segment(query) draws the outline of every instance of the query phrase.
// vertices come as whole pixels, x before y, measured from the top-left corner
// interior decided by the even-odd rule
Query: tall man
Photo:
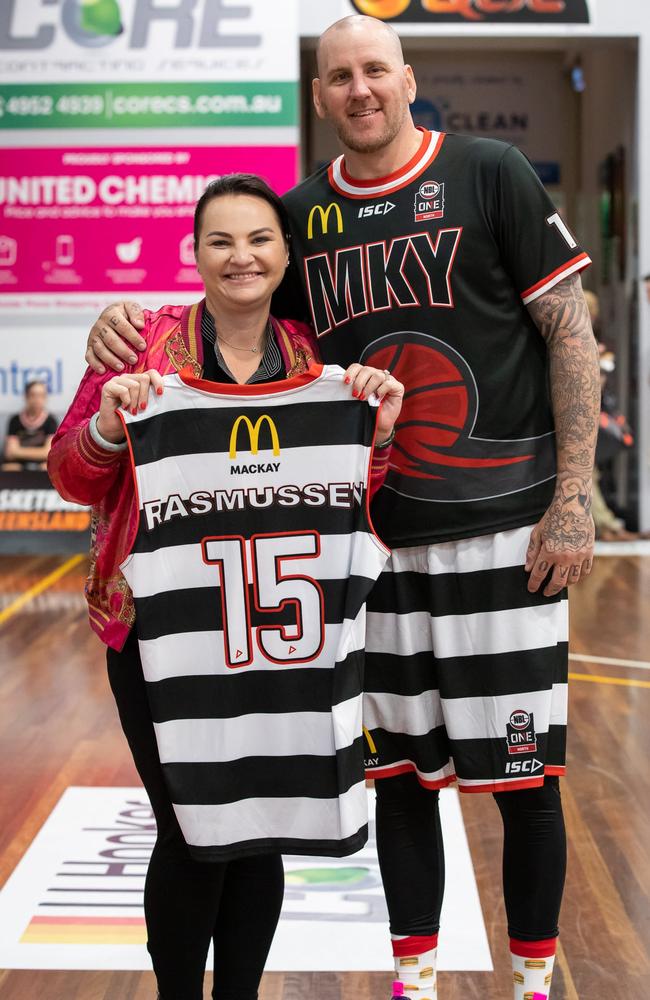
[[[549,993],[567,851],[557,776],[564,772],[567,684],[567,585],[577,583],[591,568],[594,534],[591,513],[591,476],[599,410],[599,363],[577,272],[589,263],[519,151],[500,142],[427,132],[414,126],[409,110],[417,88],[394,29],[379,20],[354,15],[333,24],[320,39],[313,93],[317,113],[335,128],[344,153],[288,194],[294,253],[324,358],[344,365],[357,360],[391,370],[408,386],[386,483],[373,507],[376,529],[395,550],[369,605],[365,716],[370,776],[377,778],[377,842],[389,910],[397,977],[422,1000],[434,1000],[436,952],[444,873],[437,790],[457,778],[461,791],[492,791],[504,822],[504,889],[512,956],[515,999]],[[119,307],[109,307],[91,330],[87,358],[94,366],[129,354],[117,333],[137,345],[137,334]],[[139,325],[132,305],[126,314]]]

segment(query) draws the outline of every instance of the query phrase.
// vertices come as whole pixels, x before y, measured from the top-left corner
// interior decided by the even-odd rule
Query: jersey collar
[[[444,133],[424,129],[418,126],[423,135],[422,142],[416,154],[401,168],[388,176],[366,180],[359,180],[350,176],[346,169],[343,155],[333,160],[328,169],[329,183],[337,193],[350,198],[375,198],[392,194],[409,184],[427,169],[437,156],[445,137]]]
[[[251,384],[219,383],[194,377],[192,371],[188,368],[183,368],[174,374],[188,387],[216,396],[237,396],[241,397],[250,396],[262,397],[279,393],[284,393],[301,388],[320,378],[323,373],[323,364],[314,362],[307,370],[296,375],[273,382]]]

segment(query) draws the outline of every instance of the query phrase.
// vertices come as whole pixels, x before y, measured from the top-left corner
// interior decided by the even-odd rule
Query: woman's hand
[[[383,402],[379,412],[377,423],[377,434],[376,443],[380,444],[390,437],[397,419],[401,410],[404,393],[404,385],[398,381],[386,370],[381,370],[355,363],[348,368],[345,374],[345,382],[351,385],[352,395],[363,400],[373,393]]]
[[[125,374],[114,377],[103,385],[97,427],[99,434],[108,441],[117,444],[125,440],[123,425],[117,413],[121,406],[135,415],[139,411],[145,410],[150,386],[160,396],[163,391],[163,380],[159,372],[153,369],[141,374]]]

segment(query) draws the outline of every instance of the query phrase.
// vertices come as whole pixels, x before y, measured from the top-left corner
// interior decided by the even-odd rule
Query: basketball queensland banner
[[[88,549],[91,514],[88,508],[62,499],[53,488],[45,471],[26,471],[22,472],[0,472],[0,554],[62,554],[84,552]]]
[[[389,21],[418,23],[422,22],[478,24],[482,23],[515,24],[591,24],[589,0],[350,0],[351,6],[360,13]]]

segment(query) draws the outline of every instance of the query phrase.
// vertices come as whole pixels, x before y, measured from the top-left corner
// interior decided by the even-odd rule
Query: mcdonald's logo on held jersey
[[[249,450],[252,455],[257,455],[259,448],[259,437],[262,426],[265,422],[269,427],[273,455],[277,457],[280,453],[279,437],[276,426],[272,418],[267,414],[261,414],[254,424],[248,416],[241,414],[235,421],[231,430],[229,446],[229,458],[234,460],[237,456],[238,433],[240,424],[244,424],[248,430],[249,444]]]
[[[309,213],[307,225],[307,239],[313,239],[313,223],[315,214],[318,213],[320,217],[322,234],[326,234],[328,230],[328,223],[330,212],[334,211],[337,227],[337,231],[340,235],[343,231],[343,222],[341,210],[339,206],[336,202],[330,202],[325,209],[319,204],[314,205],[311,209]]]

